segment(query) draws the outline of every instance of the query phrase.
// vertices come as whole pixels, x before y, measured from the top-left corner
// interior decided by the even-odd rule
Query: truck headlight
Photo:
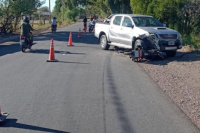
[[[159,38],[159,36],[155,33],[150,33],[148,34],[154,37],[154,39]]]

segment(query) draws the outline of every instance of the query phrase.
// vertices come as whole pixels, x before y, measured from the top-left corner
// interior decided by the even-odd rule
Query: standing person
[[[84,29],[82,29],[86,31],[87,29],[86,30],[87,24],[87,17],[85,16],[83,20],[84,25]]]

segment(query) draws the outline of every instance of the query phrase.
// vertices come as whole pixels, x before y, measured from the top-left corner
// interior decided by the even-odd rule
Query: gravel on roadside
[[[200,130],[200,53],[198,52],[193,52],[189,50],[187,46],[186,46],[179,50],[177,54],[174,58],[169,58],[161,60],[155,60],[147,61],[143,63],[140,63],[140,65],[152,78],[169,97],[178,105],[181,109],[192,121]]]

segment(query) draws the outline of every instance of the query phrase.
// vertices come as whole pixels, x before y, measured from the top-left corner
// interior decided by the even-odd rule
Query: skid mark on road
[[[105,106],[105,93],[104,82],[105,72],[106,60],[104,63],[104,67],[103,70],[104,68],[103,72],[103,76],[102,79],[103,77],[102,82],[102,92],[103,106],[103,119],[104,129],[104,133],[108,132],[106,130],[106,119]]]
[[[105,77],[104,81],[105,83],[103,84],[109,87],[107,88],[103,88],[105,89],[104,92],[107,89],[109,91],[111,98],[112,101],[114,105],[116,114],[118,118],[119,123],[121,127],[122,132],[125,133],[134,133],[133,127],[131,122],[130,121],[128,117],[124,106],[122,102],[121,103],[120,93],[119,95],[118,90],[114,77],[111,64],[111,56],[112,58],[111,54],[107,59],[105,63],[104,74],[105,72],[104,79]]]

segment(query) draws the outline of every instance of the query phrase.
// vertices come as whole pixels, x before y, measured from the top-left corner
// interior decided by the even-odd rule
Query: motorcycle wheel
[[[24,54],[26,48],[25,47],[24,45],[21,45],[21,50]]]
[[[92,27],[89,28],[89,33],[93,32],[92,31]]]

